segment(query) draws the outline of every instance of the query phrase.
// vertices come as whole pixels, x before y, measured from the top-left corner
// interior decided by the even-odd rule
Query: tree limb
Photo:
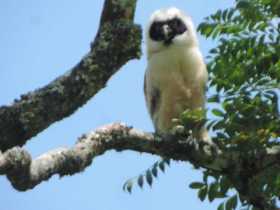
[[[230,177],[233,184],[242,196],[242,197],[250,202],[255,201],[256,192],[253,187],[254,185],[252,180],[257,180],[261,174],[252,173],[254,177],[248,175],[254,170],[258,170],[269,165],[272,168],[276,167],[270,163],[279,164],[280,154],[280,150],[279,146],[256,153],[254,158],[251,159],[251,163],[247,164],[242,163],[244,154],[240,154],[235,151],[222,151],[211,143],[173,135],[161,137],[151,133],[147,133],[133,128],[120,123],[114,123],[100,128],[79,138],[76,144],[71,148],[60,148],[46,153],[33,160],[27,151],[19,147],[12,148],[3,153],[0,152],[0,175],[6,175],[8,179],[16,190],[23,191],[31,189],[42,182],[47,180],[52,176],[56,174],[60,176],[71,175],[83,171],[92,161],[95,157],[99,156],[112,149],[117,151],[130,150],[158,155],[165,158],[191,162],[194,166],[207,168]],[[244,177],[248,180],[244,182]]]
[[[120,123],[115,123],[100,128],[95,131],[81,137],[77,142],[74,147],[69,149],[65,148],[56,149],[40,156],[34,160],[32,160],[28,152],[19,147],[15,147],[6,151],[0,155],[0,174],[6,174],[15,189],[23,191],[26,190],[31,189],[43,181],[48,179],[55,174],[59,174],[60,176],[69,175],[82,171],[91,164],[93,158],[100,155],[109,150],[113,149],[119,151],[126,150],[130,150],[163,156],[163,157],[181,160],[189,160],[195,164],[202,164],[206,165],[213,161],[213,155],[211,151],[204,148],[200,148],[193,144],[188,144],[184,141],[177,141],[172,138],[167,138],[163,140],[161,138],[150,133],[146,133],[132,128]]]
[[[140,26],[133,23],[134,13],[137,0],[106,0],[104,6],[98,32],[89,52],[82,60],[67,73],[59,77],[44,87],[29,93],[22,95],[19,100],[15,100],[12,105],[0,107],[0,151],[4,151],[15,146],[21,146],[25,144],[27,140],[36,135],[53,123],[71,115],[76,110],[83,105],[101,89],[105,87],[106,83],[115,72],[130,59],[139,58],[141,54],[141,30]]]

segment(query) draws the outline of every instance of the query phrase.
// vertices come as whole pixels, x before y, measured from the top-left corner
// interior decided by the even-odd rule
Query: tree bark
[[[0,154],[0,175],[6,175],[15,189],[22,191],[31,189],[43,181],[47,180],[52,176],[56,174],[60,176],[71,175],[82,171],[91,164],[92,160],[96,157],[102,155],[107,151],[112,150],[120,151],[129,150],[158,155],[164,158],[191,162],[193,165],[210,169],[221,174],[225,174],[234,178],[231,180],[237,180],[236,188],[240,190],[246,189],[245,195],[249,197],[255,195],[246,188],[240,186],[248,183],[242,182],[242,175],[244,171],[248,171],[248,165],[242,164],[241,154],[234,151],[223,152],[211,143],[208,143],[190,138],[176,135],[160,136],[138,130],[120,123],[114,123],[100,128],[95,131],[80,137],[75,145],[71,148],[59,148],[44,154],[33,160],[27,151],[19,147],[15,147]],[[280,147],[275,147],[256,154],[260,161],[251,170],[257,171],[275,167],[279,162]],[[254,179],[261,174],[253,173]],[[256,159],[252,159],[252,163],[256,162]]]
[[[0,107],[0,151],[4,151],[15,146],[21,146],[25,144],[28,139],[35,136],[53,123],[71,115],[76,110],[83,105],[101,89],[104,88],[107,82],[113,74],[117,72],[125,63],[132,59],[140,58],[141,52],[141,27],[133,23],[134,15],[137,0],[106,0],[104,6],[98,31],[95,39],[91,46],[90,52],[75,66],[69,71],[44,87],[29,93],[22,95],[19,100],[15,100],[12,105]]]
[[[191,142],[189,145],[187,141],[177,141],[174,137],[170,136],[165,139],[150,133],[146,133],[120,123],[103,126],[95,131],[81,137],[79,139],[73,148],[59,148],[44,154],[33,160],[27,151],[19,147],[15,147],[0,154],[0,174],[5,174],[15,189],[22,191],[31,189],[43,181],[48,179],[55,174],[59,174],[61,176],[74,174],[82,171],[91,164],[92,159],[103,154],[107,151],[113,149],[117,151],[130,150],[152,154],[160,155],[160,156],[177,160],[188,160],[195,164],[203,165],[211,167],[213,161],[214,153],[210,150],[199,146]]]

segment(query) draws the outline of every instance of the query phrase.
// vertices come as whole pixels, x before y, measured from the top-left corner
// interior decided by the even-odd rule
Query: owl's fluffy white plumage
[[[160,133],[168,133],[172,127],[172,119],[177,118],[184,110],[189,109],[204,108],[205,100],[205,88],[208,76],[206,67],[201,53],[199,49],[198,42],[195,29],[193,24],[191,18],[175,7],[155,11],[152,15],[146,29],[146,41],[148,65],[146,70],[144,87],[146,103],[156,131]],[[196,137],[201,138],[209,138],[206,131],[203,127]]]

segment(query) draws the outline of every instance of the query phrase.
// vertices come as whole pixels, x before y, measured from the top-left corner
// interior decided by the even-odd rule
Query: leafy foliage
[[[123,190],[128,192],[131,193],[132,191],[133,186],[137,183],[137,185],[141,188],[143,188],[145,182],[151,187],[155,178],[157,178],[159,173],[157,172],[161,171],[164,173],[166,169],[167,168],[165,167],[170,165],[170,160],[168,159],[161,159],[153,164],[152,166],[136,177],[134,177],[126,181],[123,186]]]
[[[180,118],[181,119],[173,119],[174,123],[174,128],[176,128],[176,125],[181,126],[183,126],[183,132],[185,133],[180,133],[180,135],[184,135],[186,137],[192,137],[192,133],[198,131],[196,130],[200,130],[202,126],[206,123],[206,112],[205,110],[200,108],[201,109],[189,110],[185,110],[182,114]],[[123,186],[123,190],[128,192],[131,193],[132,191],[133,186],[137,183],[137,185],[141,188],[143,188],[145,181],[151,188],[153,183],[154,179],[158,177],[158,172],[161,171],[164,173],[166,169],[167,168],[165,167],[170,165],[170,160],[168,159],[161,159],[155,163],[149,168],[139,175],[130,179],[125,182]],[[175,129],[176,134],[179,131]],[[206,194],[207,191],[203,192],[201,192]]]
[[[183,128],[187,131],[194,130],[199,130],[206,122],[206,110],[205,110],[201,108],[197,108],[199,109],[190,110],[188,109],[183,112],[180,119],[179,118],[179,123],[185,127]]]
[[[199,197],[201,201],[203,201],[208,197],[209,202],[211,202],[215,199],[228,197],[228,194],[229,190],[233,188],[233,187],[229,179],[225,176],[220,175],[206,170],[204,173],[203,178],[203,182],[194,182],[190,184],[190,188],[199,190],[198,191],[198,197]]]
[[[208,99],[211,109],[211,119],[206,122],[204,110],[186,110],[179,119],[173,121],[184,128],[184,132],[194,131],[201,128],[206,123],[208,129],[212,130],[214,134],[213,139],[224,152],[231,151],[238,151],[240,155],[240,167],[227,168],[222,171],[216,171],[204,168],[202,181],[190,183],[190,188],[197,190],[199,199],[203,202],[206,198],[211,202],[216,199],[223,199],[222,203],[218,206],[218,210],[248,209],[276,209],[279,202],[280,188],[280,166],[265,168],[261,171],[256,171],[254,167],[259,164],[255,154],[273,146],[279,145],[280,135],[279,97],[280,91],[280,0],[235,0],[235,6],[224,10],[220,10],[206,18],[198,27],[199,32],[204,36],[217,41],[217,47],[211,50],[207,59],[210,77],[209,88],[212,94]],[[124,184],[124,189],[130,193],[135,182],[142,188],[145,182],[151,186],[154,178],[158,177],[158,169],[164,171],[165,161],[157,163],[137,177],[129,180]],[[260,206],[259,198],[263,202]],[[262,175],[253,176],[258,173]]]
[[[207,101],[216,107],[211,110],[213,118],[206,125],[215,133],[214,140],[226,150],[231,150],[242,151],[244,155],[243,159],[250,161],[253,156],[254,151],[260,150],[278,144],[280,139],[279,95],[280,83],[280,0],[236,0],[233,7],[223,10],[219,10],[205,19],[198,28],[201,34],[208,38],[211,38],[217,41],[217,47],[210,50],[208,58],[208,70],[210,74],[210,90],[215,93]],[[203,201],[207,196],[209,201],[227,196],[227,190],[236,188],[227,177],[226,175],[216,174],[212,171],[204,170],[204,182],[196,182],[191,184],[190,187],[198,190],[198,196]],[[262,180],[250,180],[256,193],[262,193],[265,197],[267,204],[274,207],[279,197],[280,177],[277,172],[278,168],[265,172]],[[219,210],[237,209],[238,199],[243,209],[253,209],[249,201],[239,196],[238,191],[237,194],[231,196],[218,207]],[[210,176],[214,181],[210,183],[207,182]]]

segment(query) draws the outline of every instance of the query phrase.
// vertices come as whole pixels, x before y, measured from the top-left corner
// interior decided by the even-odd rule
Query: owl
[[[206,66],[200,50],[195,28],[190,17],[186,15],[179,9],[172,7],[173,8],[161,9],[156,11],[151,15],[150,20],[146,28],[146,32],[147,66],[144,81],[144,89],[146,104],[154,126],[157,133],[162,134],[169,133],[174,125],[171,119],[179,118],[181,113],[187,109],[192,110],[205,107],[205,91],[208,75]],[[206,128],[203,127],[194,134],[197,139],[207,140],[209,137]]]

